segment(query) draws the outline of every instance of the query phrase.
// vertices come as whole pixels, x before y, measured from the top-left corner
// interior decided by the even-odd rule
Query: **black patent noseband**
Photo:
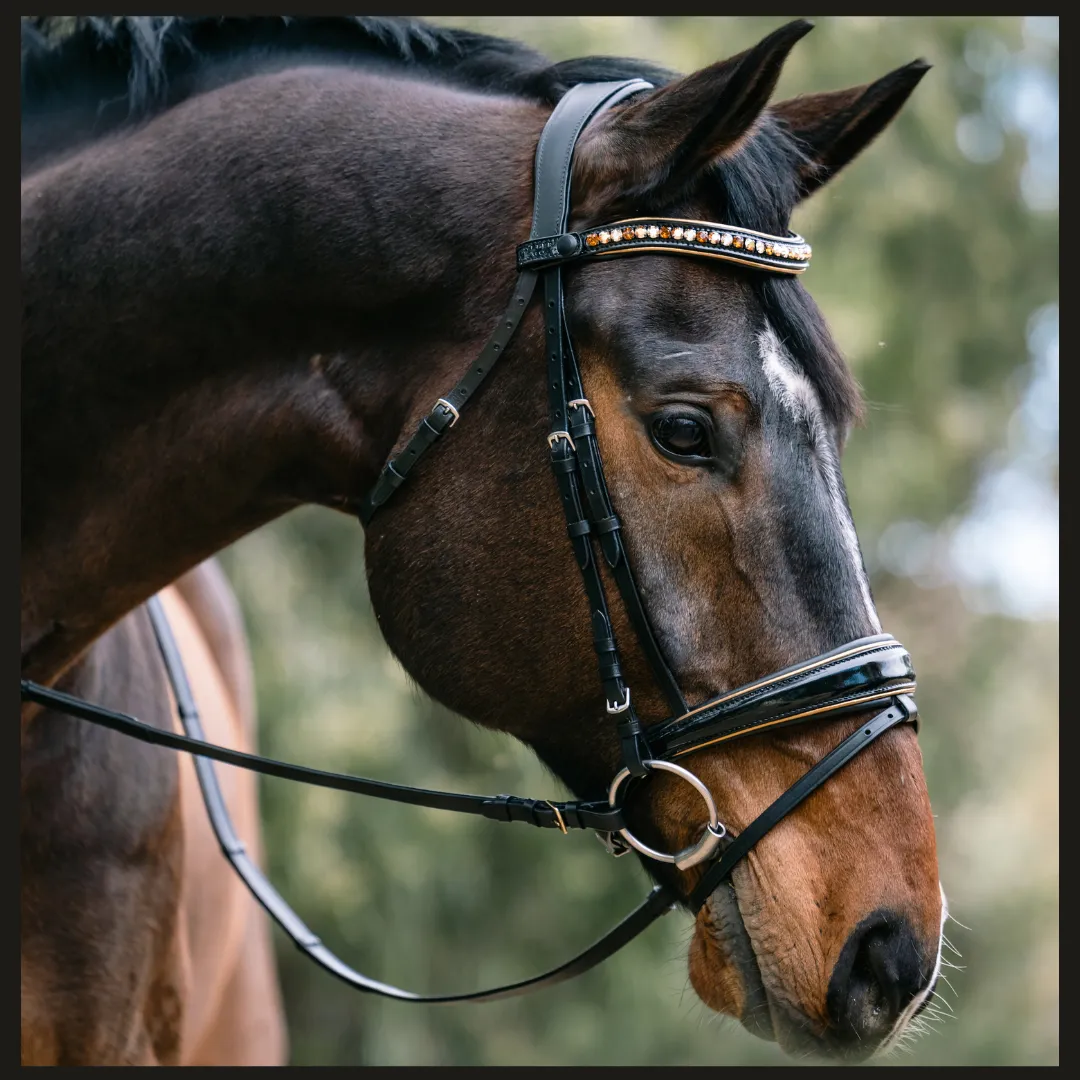
[[[551,421],[550,460],[591,612],[591,630],[609,715],[615,718],[624,763],[604,798],[563,802],[433,791],[300,767],[206,743],[181,659],[158,597],[146,604],[185,734],[179,735],[24,679],[22,698],[151,743],[192,753],[206,808],[223,852],[252,893],[298,947],[322,967],[359,990],[405,1001],[434,1003],[497,1000],[562,982],[599,964],[680,902],[696,912],[760,838],[877,737],[897,724],[917,721],[914,674],[907,651],[889,634],[863,638],[689,709],[656,641],[632,573],[602,470],[592,409],[586,397],[564,317],[561,269],[565,263],[638,252],[667,251],[724,259],[768,272],[798,273],[805,269],[811,252],[799,236],[778,237],[748,229],[706,222],[641,217],[583,233],[567,233],[572,156],[579,134],[595,115],[651,85],[641,80],[576,85],[556,106],[537,147],[533,226],[529,239],[518,248],[519,277],[512,301],[486,346],[461,382],[436,404],[397,457],[387,463],[359,514],[365,526],[404,481],[424,453],[449,428],[513,337],[542,275],[544,284],[545,344]],[[654,887],[641,905],[585,952],[546,974],[490,991],[425,997],[370,979],[341,961],[310,931],[252,861],[234,831],[211,760],[317,786],[547,828],[594,830],[615,855],[632,849],[681,869],[708,864],[686,900],[664,885]],[[831,751],[720,850],[725,834],[708,787],[676,760],[702,748],[791,724],[875,708],[882,710]],[[674,854],[651,851],[629,833],[621,812],[626,784],[655,770],[673,772],[695,787],[706,803],[708,822],[695,846]],[[636,714],[619,660],[598,559],[608,566],[658,684],[670,704],[672,719],[645,729]]]

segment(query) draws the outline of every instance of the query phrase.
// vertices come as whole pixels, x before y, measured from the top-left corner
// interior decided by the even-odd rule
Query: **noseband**
[[[603,472],[592,407],[585,396],[564,313],[562,267],[570,263],[657,251],[726,260],[769,273],[799,274],[806,269],[812,252],[802,238],[707,222],[648,217],[625,220],[581,233],[567,232],[572,157],[579,134],[597,114],[652,85],[641,80],[575,85],[558,103],[541,136],[536,155],[534,212],[530,238],[517,248],[518,281],[509,307],[466,377],[435,405],[398,456],[387,462],[358,515],[365,526],[405,480],[425,452],[449,429],[510,342],[542,277],[551,429],[547,442],[571,542],[589,602],[593,642],[606,701],[619,738],[622,765],[604,798],[564,802],[431,791],[302,767],[206,743],[181,659],[158,597],[146,604],[185,734],[179,735],[27,680],[21,681],[22,698],[150,743],[192,753],[204,801],[222,850],[252,893],[298,947],[322,967],[359,990],[404,1001],[436,1003],[497,1000],[562,982],[597,965],[679,903],[696,913],[759,839],[863,749],[894,725],[917,721],[914,673],[907,650],[888,634],[866,637],[690,708],[658,645],[633,575]],[[487,991],[426,997],[370,979],[343,963],[306,927],[247,854],[232,825],[211,760],[317,786],[545,828],[594,830],[612,855],[631,850],[681,870],[706,866],[686,899],[666,885],[657,885],[635,911],[579,956],[540,976]],[[810,769],[733,839],[727,837],[709,788],[679,760],[702,748],[816,719],[875,709],[881,710]],[[627,789],[656,772],[669,772],[693,787],[703,800],[706,819],[697,843],[670,854],[650,849],[629,831],[622,813]],[[645,729],[635,711],[621,665],[600,570],[601,557],[610,570],[639,641],[671,710],[671,718]]]

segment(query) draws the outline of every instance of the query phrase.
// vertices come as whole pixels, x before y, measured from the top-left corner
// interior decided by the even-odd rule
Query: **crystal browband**
[[[571,232],[528,240],[517,248],[517,268],[521,271],[597,257],[645,252],[670,252],[712,257],[739,264],[780,273],[799,274],[808,268],[812,248],[797,234],[780,237],[755,230],[696,220],[646,217],[624,220],[578,233]]]

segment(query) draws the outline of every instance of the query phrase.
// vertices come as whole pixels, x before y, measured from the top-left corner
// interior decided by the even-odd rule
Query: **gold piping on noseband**
[[[859,698],[838,702],[792,715],[753,725],[746,729],[735,730],[694,745],[673,752],[672,757],[678,758],[715,744],[732,739],[745,734],[755,733],[778,724],[786,724],[839,709],[849,709],[853,706],[892,699],[897,695],[916,691],[916,685],[913,681]]]
[[[799,676],[823,665],[819,659],[788,670],[779,672],[756,682],[710,700],[676,718],[676,722],[684,720],[701,712],[722,704],[734,698],[743,696],[774,683]],[[828,665],[864,652],[872,652],[888,645],[880,640],[864,644],[828,657]]]

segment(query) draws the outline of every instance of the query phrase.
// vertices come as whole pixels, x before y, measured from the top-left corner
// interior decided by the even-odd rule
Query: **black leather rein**
[[[567,233],[572,157],[580,131],[600,112],[651,86],[642,80],[576,85],[561,99],[544,129],[537,149],[533,224],[529,239],[518,248],[519,277],[512,301],[487,345],[462,381],[434,406],[399,454],[387,463],[359,513],[365,526],[401,485],[426,451],[459,419],[460,412],[508,346],[542,277],[551,432],[548,438],[551,465],[567,522],[567,530],[590,604],[592,636],[608,713],[615,719],[624,763],[604,799],[555,802],[504,795],[487,796],[427,790],[303,767],[207,743],[183,665],[159,599],[151,597],[146,606],[185,734],[180,735],[24,679],[21,698],[150,743],[192,753],[209,818],[224,854],[261,905],[301,950],[325,969],[360,990],[404,1001],[430,1003],[497,1000],[556,984],[592,968],[633,939],[661,915],[682,903],[696,913],[761,837],[874,740],[898,724],[917,721],[914,674],[907,651],[888,634],[863,638],[689,709],[656,640],[630,566],[603,473],[592,408],[586,398],[563,311],[562,264],[594,257],[662,250],[724,259],[776,274],[804,271],[811,252],[799,236],[780,237],[714,223],[640,218],[585,233]],[[623,921],[578,956],[547,973],[492,990],[426,997],[370,979],[338,959],[302,922],[246,853],[227,812],[212,761],[313,785],[400,802],[561,830],[593,830],[615,855],[633,849],[682,869],[706,864],[689,898],[659,884]],[[726,833],[708,788],[677,760],[705,747],[794,724],[869,710],[881,710],[816,764],[723,848]],[[710,818],[697,845],[672,855],[649,850],[628,831],[622,813],[626,790],[655,771],[673,772],[699,790]],[[622,670],[599,565],[601,557],[610,570],[657,683],[669,702],[672,718],[646,730],[637,717]]]

